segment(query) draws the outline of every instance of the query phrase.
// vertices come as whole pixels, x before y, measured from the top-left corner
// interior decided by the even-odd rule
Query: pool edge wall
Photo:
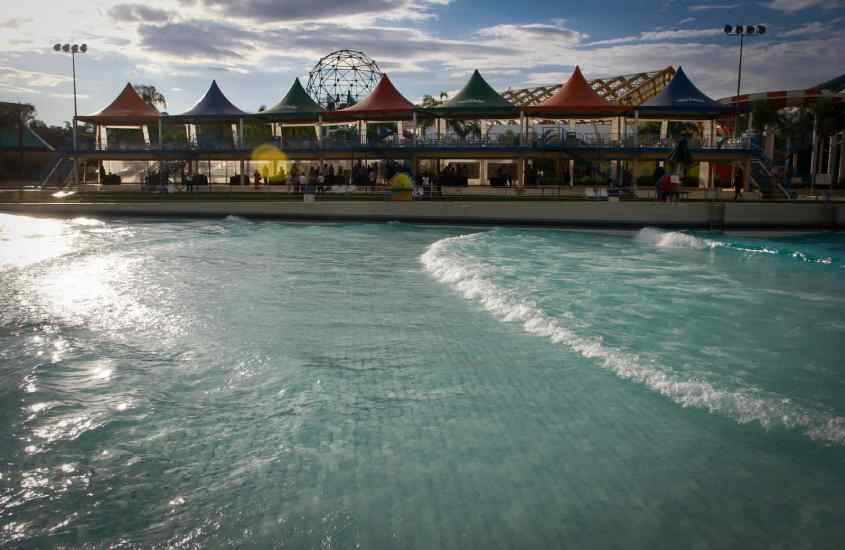
[[[406,202],[318,200],[310,203],[295,201],[196,202],[166,201],[91,203],[1,203],[0,209],[2,213],[42,216],[107,216],[214,217],[235,216],[289,220],[334,221],[399,221],[422,223],[583,227],[639,227],[650,226],[704,228],[832,229],[845,227],[845,203],[821,202],[693,202],[672,203],[585,201],[415,201]]]

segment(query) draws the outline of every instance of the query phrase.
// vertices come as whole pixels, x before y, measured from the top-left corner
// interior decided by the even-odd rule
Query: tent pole
[[[244,123],[244,119],[240,118],[238,122],[239,132],[239,147],[242,152],[245,148]],[[240,165],[240,184],[242,188],[245,184],[245,161],[241,158]]]

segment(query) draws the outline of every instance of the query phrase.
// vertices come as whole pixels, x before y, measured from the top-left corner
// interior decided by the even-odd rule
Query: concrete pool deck
[[[531,200],[432,200],[397,202],[381,200],[335,200],[318,198],[314,203],[297,200],[150,200],[79,202],[0,202],[0,213],[42,216],[62,216],[223,217],[233,215],[245,217],[301,221],[399,221],[413,223],[432,223],[575,227],[613,227],[628,228],[652,226],[722,229],[829,229],[845,228],[845,202],[797,201],[694,201],[674,203],[663,203],[643,201]]]

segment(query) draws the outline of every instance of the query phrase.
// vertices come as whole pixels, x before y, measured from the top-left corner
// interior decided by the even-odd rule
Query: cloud
[[[683,29],[679,30],[664,30],[644,32],[639,35],[604,40],[591,43],[586,45],[592,46],[622,44],[633,42],[649,42],[697,38],[702,38],[718,36],[724,33],[722,29]]]
[[[33,20],[30,18],[13,17],[0,20],[0,28],[10,30],[17,29],[24,25],[32,22]]]
[[[332,23],[302,24],[283,29],[254,32],[236,24],[203,20],[193,20],[155,25],[140,25],[138,31],[141,49],[150,58],[149,64],[160,63],[163,55],[170,62],[183,65],[205,62],[232,70],[236,67],[267,71],[279,65],[287,67],[292,60],[301,62],[308,59],[306,70],[313,62],[329,52],[345,48],[351,44],[367,53],[393,72],[422,72],[424,63],[433,61],[446,62],[455,57],[491,57],[512,55],[516,50],[491,44],[439,39],[417,29],[373,27],[354,28]],[[285,44],[284,49],[277,49],[274,44]]]
[[[811,8],[833,9],[845,6],[845,2],[841,0],[772,0],[765,6],[771,9],[791,13],[796,12]]]
[[[285,0],[198,0],[197,4],[206,8],[214,15],[240,19],[249,19],[260,23],[280,22],[284,23],[309,21],[314,22],[332,19],[339,20],[355,19],[359,21],[371,19],[424,19],[432,17],[429,11],[430,4],[447,5],[449,0],[420,1],[406,0]]]
[[[728,10],[738,8],[740,4],[705,4],[703,5],[693,5],[689,6],[689,11],[700,11],[723,10]]]
[[[140,4],[118,4],[108,10],[108,15],[117,21],[146,23],[159,22],[163,22],[169,20],[170,16],[167,11],[160,9],[150,7]]]
[[[513,40],[527,41],[542,40],[551,40],[558,44],[576,45],[580,43],[589,36],[586,34],[566,28],[562,21],[557,24],[542,24],[538,23],[517,25],[511,24],[502,24],[481,29],[478,33],[481,37]]]
[[[206,60],[213,61],[236,61],[242,59],[255,41],[259,40],[260,35],[252,33],[237,26],[226,23],[205,20],[199,21],[195,20],[183,22],[169,22],[162,25],[143,24],[138,27],[138,33],[141,48],[149,52],[170,56],[171,61],[179,63],[194,62]]]
[[[54,88],[59,85],[71,81],[71,78],[65,75],[50,73],[24,70],[9,66],[0,66],[0,86],[15,89],[25,89],[31,93],[40,93],[40,88]]]
[[[779,33],[779,37],[802,37],[813,34],[817,34],[830,32],[834,30],[838,24],[842,22],[843,18],[838,18],[831,21],[823,22],[816,21],[812,22],[808,22],[798,27]]]
[[[678,25],[683,25],[685,24],[694,22],[696,19],[695,17],[688,17],[679,21]]]

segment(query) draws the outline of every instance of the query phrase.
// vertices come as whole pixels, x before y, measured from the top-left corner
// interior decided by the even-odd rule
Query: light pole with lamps
[[[763,35],[768,31],[765,25],[735,25],[725,25],[724,30],[725,34],[739,36],[740,46],[738,71],[737,86],[737,90],[735,100],[735,108],[738,109],[739,105],[739,98],[741,91],[742,65],[744,37],[747,36]],[[738,135],[738,112],[735,116],[735,136]]]
[[[88,49],[87,44],[61,44],[57,43],[53,46],[54,52],[70,53],[72,58],[73,89],[74,115],[72,125],[73,148],[75,154],[77,149],[77,119],[78,115],[77,104],[77,89],[76,82],[75,59],[76,54],[85,54]],[[74,156],[74,164],[73,168],[74,178],[74,185],[78,185],[78,165],[76,156]]]

